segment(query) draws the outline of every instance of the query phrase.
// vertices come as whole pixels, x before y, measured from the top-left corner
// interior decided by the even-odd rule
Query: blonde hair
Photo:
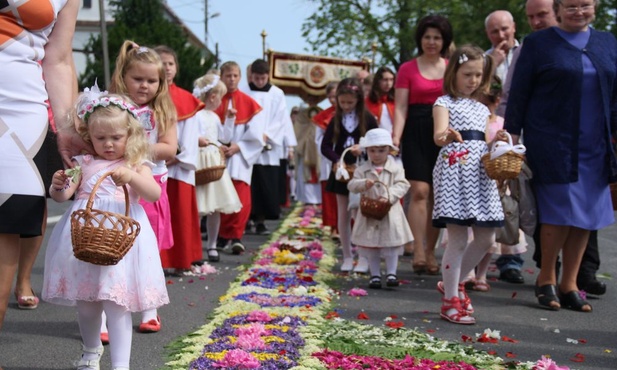
[[[209,97],[215,94],[222,97],[227,93],[227,89],[224,83],[219,79],[215,86],[206,92],[201,93],[197,98],[201,100],[201,101],[205,103]],[[214,81],[216,74],[211,73],[207,73],[207,74],[199,78],[194,81],[194,86],[201,89],[210,84]]]
[[[456,75],[460,67],[469,61],[479,60],[483,60],[483,68],[482,79],[478,88],[473,93],[471,97],[476,99],[484,94],[488,93],[489,87],[492,79],[494,68],[494,63],[492,57],[484,53],[484,51],[478,47],[473,45],[463,45],[455,50],[450,57],[444,76],[443,87],[444,93],[455,98],[463,97],[457,88],[456,83]]]
[[[89,131],[89,126],[96,124],[104,125],[111,128],[117,128],[122,127],[127,129],[127,140],[125,148],[124,158],[129,166],[136,166],[141,164],[144,160],[149,159],[150,146],[147,140],[144,128],[137,118],[127,110],[115,105],[111,104],[107,106],[100,106],[96,107],[86,120],[76,120],[76,114],[71,115],[77,131],[84,141],[91,144],[92,142]],[[127,97],[113,94],[106,95],[106,96],[120,98],[130,104],[134,104]]]
[[[142,47],[137,47],[133,41],[126,40],[120,48],[120,52],[116,60],[116,66],[112,78],[110,87],[110,91],[119,94],[128,95],[128,90],[124,81],[126,73],[137,63],[153,64],[157,66],[159,81],[159,87],[153,98],[148,104],[154,114],[158,129],[158,135],[162,136],[177,120],[176,110],[170,95],[162,62],[158,53],[153,49]]]

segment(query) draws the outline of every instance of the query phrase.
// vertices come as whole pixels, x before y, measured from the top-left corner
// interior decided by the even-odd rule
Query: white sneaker
[[[368,259],[367,261],[367,259],[363,257],[359,257],[356,265],[353,270],[353,272],[360,273],[367,273],[369,269]]]
[[[342,265],[341,264],[341,268],[340,268],[342,272],[348,272],[352,270],[353,268],[353,258],[345,258]]]

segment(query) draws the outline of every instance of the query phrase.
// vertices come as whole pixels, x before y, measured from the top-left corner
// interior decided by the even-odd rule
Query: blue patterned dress
[[[465,226],[499,227],[503,225],[504,217],[499,195],[495,181],[489,178],[481,162],[481,157],[488,152],[488,147],[483,137],[490,112],[486,106],[475,100],[467,98],[456,98],[446,95],[437,99],[435,106],[445,107],[449,112],[449,123],[450,127],[460,132],[465,142],[452,142],[441,148],[437,161],[433,170],[434,205],[432,217],[434,227],[444,227],[448,223],[452,223]]]

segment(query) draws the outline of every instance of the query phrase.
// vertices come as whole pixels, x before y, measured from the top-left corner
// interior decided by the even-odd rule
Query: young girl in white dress
[[[219,149],[221,143],[228,143],[232,140],[235,121],[235,110],[229,108],[225,123],[221,124],[219,116],[213,112],[221,103],[221,99],[227,92],[227,88],[218,75],[210,73],[195,80],[193,94],[206,104],[206,108],[197,113],[199,125],[199,148],[198,169],[221,165],[221,153]],[[208,261],[213,262],[218,262],[220,258],[216,247],[219,231],[221,213],[229,214],[238,212],[242,206],[227,169],[226,168],[221,179],[205,184],[196,186],[196,194],[198,209],[200,216],[207,216],[207,241]]]
[[[151,168],[154,164],[146,160],[150,149],[142,125],[138,119],[136,108],[123,97],[118,95],[99,95],[92,92],[81,95],[77,109],[78,122],[76,126],[85,141],[92,144],[95,155],[76,156],[72,159],[79,170],[72,176],[61,170],[54,173],[50,190],[51,197],[58,202],[68,201],[74,193],[76,199],[53,230],[46,250],[43,297],[47,301],[57,304],[77,307],[78,321],[83,344],[83,354],[77,365],[77,369],[98,369],[103,349],[99,332],[104,311],[108,319],[112,369],[129,369],[132,335],[133,331],[131,313],[157,308],[169,302],[164,275],[160,265],[158,250],[151,247],[158,242],[144,210],[139,203],[140,198],[154,202],[161,196],[161,189],[152,176]],[[105,178],[96,192],[92,209],[124,214],[126,205],[124,192],[121,186],[126,185],[129,190],[130,202],[130,217],[139,222],[141,230],[130,250],[116,265],[102,266],[78,260],[73,254],[70,219],[73,211],[86,208],[86,204],[96,182],[105,174],[111,171],[112,175]]]
[[[437,288],[444,294],[441,315],[444,320],[459,324],[474,324],[475,320],[471,315],[473,308],[461,281],[482,259],[495,241],[496,228],[503,226],[504,217],[496,183],[488,177],[480,158],[488,152],[485,134],[490,113],[487,107],[476,99],[489,88],[493,67],[493,59],[476,46],[463,46],[454,52],[446,69],[444,80],[444,91],[448,94],[438,98],[433,107],[434,127],[434,141],[441,149],[433,171],[434,203],[432,218],[434,227],[448,227],[448,244],[442,258],[442,268],[443,282],[439,282]],[[472,227],[474,238],[469,244],[467,227]]]
[[[382,287],[380,267],[381,258],[384,257],[386,268],[386,286],[395,288],[399,283],[396,273],[398,264],[398,256],[403,254],[403,246],[413,241],[413,237],[400,201],[411,187],[406,179],[402,164],[389,155],[391,150],[399,151],[392,143],[391,133],[381,127],[367,131],[366,136],[360,139],[359,147],[366,150],[369,160],[355,169],[353,178],[347,185],[350,192],[357,193],[365,192],[372,198],[383,198],[383,201],[390,203],[391,207],[387,215],[381,220],[367,217],[359,210],[356,215],[351,237],[351,242],[358,246],[360,256],[365,257],[368,261],[371,277],[369,281],[369,288],[378,289]],[[383,183],[387,189],[380,184],[376,186],[376,181]]]

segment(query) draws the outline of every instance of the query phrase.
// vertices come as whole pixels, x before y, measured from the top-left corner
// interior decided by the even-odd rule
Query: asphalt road
[[[367,288],[368,276],[341,276],[339,308],[342,317],[354,320],[362,310],[371,318],[364,323],[384,325],[383,319],[391,315],[396,315],[405,322],[406,327],[429,332],[437,338],[460,342],[463,335],[473,338],[486,329],[500,330],[502,335],[515,339],[518,343],[502,342],[495,344],[473,343],[477,347],[492,351],[503,357],[509,352],[513,360],[530,361],[548,354],[561,365],[576,369],[617,370],[617,281],[617,225],[600,231],[599,238],[602,263],[600,271],[609,287],[607,294],[599,298],[590,300],[594,308],[593,313],[582,313],[565,310],[554,312],[538,308],[533,293],[533,285],[537,271],[531,260],[532,243],[525,257],[525,284],[517,285],[496,281],[497,272],[488,272],[492,290],[487,293],[471,292],[477,324],[473,326],[459,326],[439,319],[440,295],[435,289],[439,276],[417,276],[412,273],[409,256],[400,260],[399,278],[406,283],[395,289],[369,290],[369,297],[349,298],[345,293],[353,287]],[[219,273],[202,277],[168,277],[168,287],[171,303],[158,310],[162,320],[162,331],[154,334],[137,333],[140,315],[134,315],[134,328],[132,355],[132,369],[158,369],[164,366],[167,345],[177,338],[188,334],[203,325],[238,272],[235,268],[250,261],[259,245],[267,241],[266,236],[246,235],[244,239],[249,251],[241,256],[222,255],[221,262],[214,264]],[[42,302],[36,310],[29,311],[19,310],[13,297],[0,336],[0,364],[5,370],[38,369],[73,369],[82,351],[75,309]],[[45,244],[33,271],[34,290],[41,292]],[[65,206],[50,202],[49,218],[62,214]],[[110,358],[108,350],[103,356],[101,369],[110,369]],[[277,222],[271,221],[267,224],[272,229],[277,226]],[[54,226],[49,226],[46,237]],[[584,362],[572,362],[574,358]]]

